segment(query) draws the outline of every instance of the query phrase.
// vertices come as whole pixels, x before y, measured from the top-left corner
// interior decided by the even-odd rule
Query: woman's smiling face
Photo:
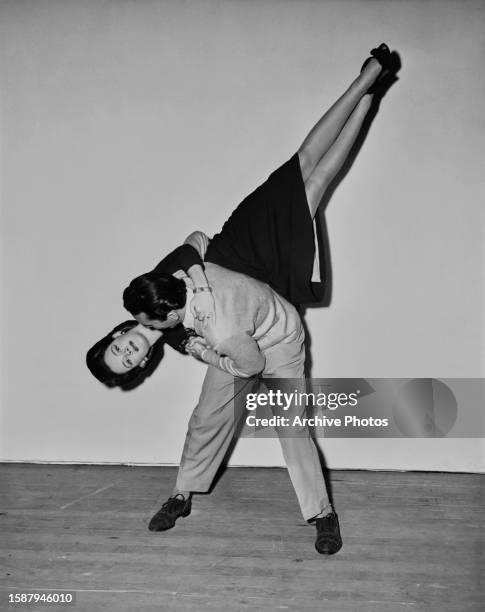
[[[151,345],[145,336],[135,329],[131,329],[125,332],[118,332],[107,348],[104,355],[104,360],[106,365],[113,373],[120,374],[126,373],[135,367],[140,365],[147,355]]]

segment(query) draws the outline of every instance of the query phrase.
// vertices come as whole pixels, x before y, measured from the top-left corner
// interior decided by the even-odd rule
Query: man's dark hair
[[[144,313],[151,319],[165,321],[169,312],[173,310],[177,310],[185,306],[186,300],[186,287],[184,282],[169,274],[154,271],[143,274],[132,280],[129,286],[123,291],[123,302],[126,309],[134,316],[140,313]]]

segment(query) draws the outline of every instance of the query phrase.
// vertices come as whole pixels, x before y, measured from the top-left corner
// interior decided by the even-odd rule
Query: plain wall
[[[306,319],[312,337],[313,377],[484,377],[483,261],[484,3],[461,1],[161,1],[21,1],[0,3],[1,41],[2,353],[1,460],[178,464],[190,411],[195,406],[205,367],[168,349],[159,370],[136,391],[107,390],[91,377],[83,362],[86,348],[129,315],[122,308],[121,291],[131,278],[150,268],[196,228],[213,235],[239,201],[297,149],[308,130],[357,74],[370,48],[384,40],[399,51],[403,64],[399,82],[388,93],[351,170],[334,193],[326,212],[333,278],[330,307],[309,310]],[[483,441],[478,439],[340,440],[321,441],[328,465],[333,468],[483,470]],[[245,440],[239,442],[231,463],[250,465],[283,465],[277,440]]]

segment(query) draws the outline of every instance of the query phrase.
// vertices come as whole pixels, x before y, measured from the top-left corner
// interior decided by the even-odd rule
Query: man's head
[[[123,300],[125,308],[132,314],[137,321],[148,328],[161,330],[176,326],[183,318],[186,302],[186,286],[184,282],[169,274],[154,272],[149,272],[134,279],[123,293]]]

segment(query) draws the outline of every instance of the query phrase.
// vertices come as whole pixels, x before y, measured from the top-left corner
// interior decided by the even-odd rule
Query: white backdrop
[[[106,389],[91,377],[83,362],[86,348],[120,321],[130,317],[121,306],[121,290],[131,278],[150,268],[195,228],[214,234],[235,205],[296,150],[310,127],[356,75],[370,47],[384,40],[400,52],[403,64],[399,82],[391,89],[349,174],[335,192],[326,212],[334,285],[330,307],[310,310],[306,319],[313,339],[313,377],[483,377],[483,266],[484,4],[480,2],[300,1],[41,1],[0,2],[1,31],[2,335],[1,459],[6,460],[95,462],[178,463],[188,417],[196,401],[205,368],[169,349],[159,370],[134,393]],[[335,468],[482,470],[483,440],[412,440],[322,440],[328,465]],[[283,465],[277,440],[241,440],[231,462],[237,465]]]

